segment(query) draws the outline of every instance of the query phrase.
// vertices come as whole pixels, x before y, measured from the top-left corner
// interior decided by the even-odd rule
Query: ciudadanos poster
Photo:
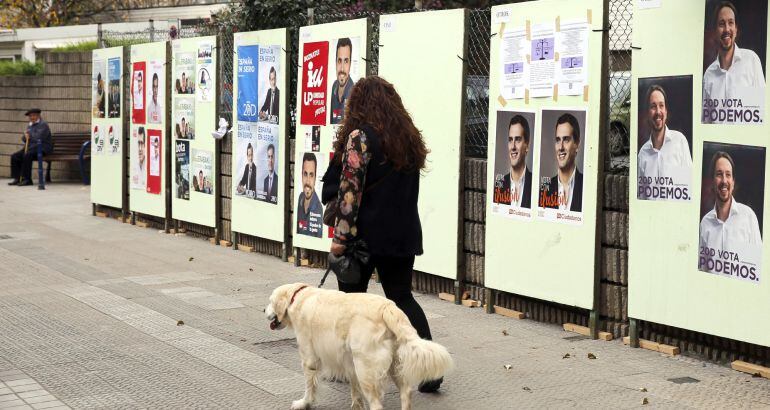
[[[702,95],[702,124],[755,124],[763,122],[765,113],[766,58],[767,38],[767,16],[768,2],[753,0],[706,0],[705,5]]]

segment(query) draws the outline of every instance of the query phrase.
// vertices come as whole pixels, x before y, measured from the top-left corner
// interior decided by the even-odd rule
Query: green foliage
[[[33,63],[26,61],[18,61],[14,62],[8,61],[0,61],[0,76],[35,76],[43,74],[43,66],[42,62]]]
[[[96,41],[84,41],[86,42],[72,43],[62,46],[57,47],[53,49],[53,52],[77,52],[90,51],[99,48]]]

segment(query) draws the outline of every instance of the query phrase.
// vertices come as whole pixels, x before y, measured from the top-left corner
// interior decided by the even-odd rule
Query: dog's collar
[[[290,301],[289,305],[293,304],[294,301],[297,294],[302,290],[308,287],[307,285],[302,285],[304,286],[299,287],[293,294]]]

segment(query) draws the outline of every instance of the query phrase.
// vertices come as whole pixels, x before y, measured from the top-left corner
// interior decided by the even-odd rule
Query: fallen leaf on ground
[[[245,339],[240,339],[241,342],[245,342],[247,340]]]
[[[530,391],[532,390],[528,387],[525,386],[524,385],[523,390],[528,391],[532,392]]]
[[[592,353],[588,353],[587,355],[588,359],[596,359],[597,357],[593,354]]]
[[[568,353],[566,353],[563,357],[563,359],[566,359],[571,357],[572,356]]]
[[[647,398],[645,398],[647,397],[643,398],[642,405],[646,405],[650,403],[649,402]]]
[[[503,329],[505,330],[502,330],[502,334],[505,336],[507,336],[510,334],[506,331],[508,330]]]
[[[513,365],[507,364],[503,366],[505,367],[504,368],[507,370],[511,370],[512,366]]]
[[[649,391],[645,388],[643,387],[639,389],[641,393],[642,392],[646,392]]]
[[[253,269],[251,268],[249,268],[249,271],[253,271]]]
[[[763,376],[759,373],[753,373],[752,376],[754,378],[760,378]]]
[[[182,320],[178,320],[177,322],[177,326],[181,326],[184,325],[184,321]]]
[[[193,261],[194,259],[194,257],[189,257],[188,261]]]

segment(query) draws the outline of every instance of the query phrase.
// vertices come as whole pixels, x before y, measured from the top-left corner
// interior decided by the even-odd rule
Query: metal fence
[[[628,174],[629,160],[630,132],[629,128],[630,90],[632,0],[610,0],[609,15],[610,27],[608,95],[604,99],[609,105],[607,123],[605,170],[613,173]],[[486,158],[488,142],[490,37],[490,8],[469,10],[466,25],[468,43],[466,59],[467,69],[465,83],[465,156],[471,158]],[[103,46],[126,45],[207,35],[219,35],[219,65],[221,100],[218,115],[232,123],[233,35],[240,28],[236,27],[216,28],[212,26],[204,25],[181,28],[175,32],[151,29],[135,32],[102,32]],[[310,8],[306,15],[297,16],[292,26],[288,27],[291,47],[286,50],[290,62],[297,61],[299,26],[363,18],[369,18],[370,24],[368,74],[378,73],[379,35],[379,17],[381,13],[376,11],[330,12],[315,14]],[[296,64],[290,63],[287,72],[290,84],[289,96],[296,95],[297,73]],[[296,115],[296,102],[294,98],[288,98],[289,111],[291,118],[289,136],[295,135]],[[416,10],[403,10],[410,13]]]

